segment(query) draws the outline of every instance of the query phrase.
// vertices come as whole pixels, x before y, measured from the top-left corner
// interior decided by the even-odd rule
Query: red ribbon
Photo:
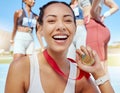
[[[44,55],[46,59],[49,64],[54,70],[55,71],[60,75],[66,78],[68,76],[63,73],[65,72],[62,72],[60,68],[58,66],[53,58],[48,54],[47,50],[46,48],[43,52]],[[75,77],[77,78],[73,80],[79,80],[80,79],[85,75],[87,77],[88,77],[88,73],[86,74],[87,73],[79,69],[80,71],[80,73],[78,77]],[[76,62],[72,59],[68,58],[68,60],[72,61],[74,63]],[[78,68],[79,68],[79,67],[78,66]]]

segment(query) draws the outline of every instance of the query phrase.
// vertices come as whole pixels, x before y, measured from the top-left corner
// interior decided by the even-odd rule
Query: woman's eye
[[[56,21],[54,20],[48,20],[48,23],[54,23]]]
[[[69,19],[68,19],[64,21],[67,22],[69,23],[73,21]]]

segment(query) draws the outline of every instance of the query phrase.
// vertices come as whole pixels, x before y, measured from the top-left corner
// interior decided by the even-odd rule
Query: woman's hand
[[[90,20],[91,16],[92,15],[88,15],[84,17],[84,24],[88,24]]]
[[[96,52],[89,47],[88,46],[86,47],[81,46],[79,50],[78,48],[76,51],[76,61],[80,69],[84,70],[86,72],[90,73],[95,77],[93,78],[97,78],[101,76],[105,75],[105,73],[104,68],[103,68],[100,60]],[[89,60],[87,61],[94,60],[94,63],[90,65],[84,64],[84,62],[82,62],[82,55],[86,55]],[[88,61],[87,63],[89,63]]]

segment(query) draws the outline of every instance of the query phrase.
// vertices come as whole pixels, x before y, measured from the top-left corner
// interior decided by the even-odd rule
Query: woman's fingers
[[[82,46],[81,47],[81,48],[76,51],[77,55],[77,59],[79,59],[83,64],[91,66],[89,65],[93,65],[94,61],[94,58],[92,53],[92,49],[90,47],[86,47],[86,48]]]
[[[102,69],[102,64],[101,66],[100,60],[96,52],[89,47],[87,46],[88,47],[83,47],[83,46],[79,49],[77,49],[76,54],[76,61],[80,69],[81,69],[87,72],[91,73],[95,73],[99,72],[100,69]]]

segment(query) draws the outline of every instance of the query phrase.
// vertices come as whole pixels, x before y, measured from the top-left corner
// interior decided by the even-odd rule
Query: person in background
[[[108,28],[106,27],[104,23],[103,23],[105,18],[116,12],[118,9],[118,7],[116,3],[112,0],[92,0],[94,1],[90,0],[91,1],[87,0],[89,1],[86,0],[82,1],[84,0],[79,0],[80,7],[81,6],[86,6],[85,7],[87,11],[83,11],[85,12],[85,18],[84,18],[86,26],[87,32],[87,38],[86,42],[87,46],[89,46],[97,52],[100,58],[101,62],[103,66],[107,73],[107,49],[108,43],[110,39],[110,32]],[[110,8],[110,10],[109,10],[102,15],[101,13],[103,4],[104,4]],[[85,1],[86,1],[90,4],[87,6],[84,5],[86,4]],[[87,14],[89,15],[86,15]]]
[[[14,49],[13,47],[13,60],[16,60],[23,56],[30,54],[32,54],[34,51],[34,42],[32,33],[35,27],[36,28],[37,38],[38,36],[41,45],[43,45],[41,41],[42,41],[41,38],[40,31],[38,31],[38,26],[40,30],[40,27],[37,22],[36,19],[37,21],[38,17],[35,13],[32,12],[32,7],[34,6],[35,2],[35,0],[22,0],[22,9],[15,11],[14,16],[14,26],[11,39],[10,42],[12,46],[13,44]],[[23,2],[25,5],[25,7],[23,7]]]
[[[77,26],[76,32],[74,37],[73,41],[70,46],[69,49],[67,57],[70,58],[74,59],[75,61],[76,57],[76,49],[80,49],[78,48],[83,45],[84,46],[86,46],[86,29],[84,23],[82,10],[80,8],[78,4],[78,0],[71,0],[71,1],[70,5],[74,12],[76,20]]]
[[[90,23],[89,22],[89,21],[91,17],[91,12],[90,14],[91,8],[91,4],[90,0],[78,0],[79,7],[81,8],[83,12],[84,24]],[[97,2],[98,2],[98,1],[97,0]]]
[[[115,0],[98,0],[96,3],[96,0],[93,1],[93,0],[90,1],[93,2],[92,5],[91,13],[92,17],[96,19],[101,22],[104,22],[104,19],[110,16],[118,11],[119,9],[118,5],[113,1]],[[109,6],[109,10],[102,14],[101,13],[103,6],[103,4],[107,6],[108,8]]]
[[[41,52],[34,54],[30,56],[25,56],[21,58],[15,62],[15,61],[11,63],[8,73],[6,81],[5,89],[5,93],[99,93],[97,88],[90,77],[90,73],[92,74],[95,79],[98,86],[101,92],[102,93],[114,93],[114,91],[106,74],[101,64],[96,52],[89,47],[87,47],[81,46],[76,52],[77,55],[76,62],[72,61],[74,60],[67,59],[67,52],[75,34],[76,28],[76,21],[75,16],[71,7],[67,3],[58,1],[51,1],[41,7],[39,16],[38,21],[41,26],[41,30],[43,31],[43,35],[47,43],[46,49],[41,53]],[[81,61],[81,55],[82,55],[85,54],[90,58],[88,59],[94,59],[94,64],[89,66],[88,65],[84,65]]]

